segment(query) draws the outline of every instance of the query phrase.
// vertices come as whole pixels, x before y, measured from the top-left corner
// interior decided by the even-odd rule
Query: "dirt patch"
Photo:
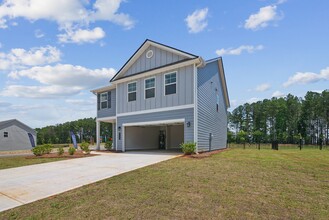
[[[199,154],[185,155],[182,157],[186,158],[190,158],[201,159],[209,157],[212,155],[217,154],[221,152],[229,150],[230,149],[225,148],[225,149],[216,150],[208,152],[200,152]]]
[[[75,158],[80,158],[94,156],[98,156],[95,154],[85,154],[81,151],[77,151],[73,154],[75,155],[69,155],[69,153],[67,152],[65,152],[61,155],[59,155],[56,153],[45,154],[41,156],[34,156],[36,155],[29,156],[24,157],[27,159],[31,159],[46,158],[68,158],[66,159]]]

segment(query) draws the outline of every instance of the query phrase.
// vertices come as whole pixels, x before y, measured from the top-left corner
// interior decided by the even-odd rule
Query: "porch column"
[[[96,150],[100,150],[100,121],[97,121],[96,119]]]

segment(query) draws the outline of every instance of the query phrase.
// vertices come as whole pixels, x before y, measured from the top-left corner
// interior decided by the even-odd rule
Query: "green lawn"
[[[119,219],[243,219],[328,219],[329,213],[329,151],[309,150],[282,150],[277,151],[248,149],[231,149],[204,159],[178,158],[124,174],[55,196],[0,213],[0,219]]]
[[[4,169],[18,167],[35,164],[45,163],[50,162],[56,161],[63,160],[63,158],[42,158],[28,159],[24,157],[26,156],[11,156],[9,157],[0,157],[0,169]]]

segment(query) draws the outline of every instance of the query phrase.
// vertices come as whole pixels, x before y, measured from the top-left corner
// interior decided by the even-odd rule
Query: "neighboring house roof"
[[[222,60],[222,57],[219,57],[205,61],[205,63],[208,63],[216,61],[218,62],[219,76],[221,80],[220,80],[222,85],[224,98],[225,98],[225,102],[228,109],[230,107],[230,103],[229,99],[227,86],[226,82],[225,73]]]
[[[21,122],[16,119],[10,119],[12,120],[1,121],[0,124],[0,130],[1,130],[10,126],[15,125],[26,131],[35,135],[36,134],[35,130]]]
[[[123,75],[140,56],[150,45],[154,46],[167,51],[186,57],[187,58],[182,61],[185,61],[197,58],[199,57],[195,55],[166,45],[147,39],[144,42],[135,52],[121,68],[117,73],[110,81],[111,82],[123,77]],[[134,75],[140,74],[146,71],[142,72],[133,74]],[[161,66],[156,68],[156,69],[164,67],[165,66]]]

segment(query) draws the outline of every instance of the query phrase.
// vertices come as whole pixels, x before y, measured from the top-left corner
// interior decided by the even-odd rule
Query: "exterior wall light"
[[[189,121],[186,123],[187,127],[190,127],[191,125],[190,121]]]

